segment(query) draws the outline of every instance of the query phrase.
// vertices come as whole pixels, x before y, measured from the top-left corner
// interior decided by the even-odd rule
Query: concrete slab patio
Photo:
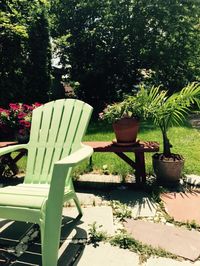
[[[145,264],[145,266],[200,266],[200,261],[195,262],[195,263],[188,261],[179,261],[167,258],[149,258]]]
[[[123,266],[135,266],[139,265],[139,256],[135,253],[132,252],[128,250],[117,248],[119,247],[114,247],[107,243],[100,243],[99,246],[95,247],[91,245],[87,245],[85,248],[83,253],[79,260],[73,265],[76,266]]]
[[[193,261],[197,260],[200,255],[200,232],[195,231],[191,231],[181,228],[155,223],[139,220],[127,219],[127,222],[124,223],[126,230],[137,240],[145,244],[151,245],[155,248],[161,248],[178,256],[180,256]]]
[[[61,247],[59,253],[60,256],[58,266],[70,266],[74,265],[83,266],[125,266],[169,266],[200,266],[200,261],[198,261],[200,254],[200,232],[196,231],[189,231],[185,229],[175,227],[164,224],[148,222],[153,220],[160,211],[157,204],[154,203],[146,192],[132,189],[125,185],[118,183],[117,187],[112,185],[107,189],[105,184],[102,191],[100,188],[79,188],[77,193],[82,205],[84,214],[81,218],[77,218],[77,210],[73,207],[65,207],[62,213],[66,216],[63,221],[61,240]],[[114,235],[116,227],[112,220],[117,221],[113,217],[112,209],[109,205],[111,200],[116,200],[123,204],[127,204],[132,210],[133,218],[138,218],[144,220],[137,220],[131,219],[130,224],[125,226],[134,238],[151,245],[159,246],[170,252],[182,257],[181,261],[166,258],[152,257],[141,263],[139,255],[128,250],[124,250],[117,247],[110,246],[110,244],[101,242],[95,246],[86,244],[88,237],[89,224],[96,222],[98,226],[103,225],[99,230],[105,231],[110,235]],[[179,210],[182,216],[187,214],[193,221],[194,215],[191,217],[192,205],[198,214],[200,211],[200,193],[198,189],[191,192],[168,193],[162,195],[162,199],[165,205],[167,211],[170,215],[178,219],[175,215]],[[17,266],[34,265],[41,266],[41,248],[39,240],[29,247],[28,250],[21,255],[16,263],[11,265]],[[0,244],[11,245],[16,245],[17,241],[27,228],[21,224],[14,224],[14,227],[6,231],[6,222],[2,220],[0,223],[0,235],[9,239],[9,234],[14,238],[9,241],[2,240]],[[171,207],[175,207],[175,212],[174,216],[172,214]],[[69,206],[74,206],[72,201]]]
[[[83,208],[83,212],[84,214],[80,219],[78,224],[78,228],[81,229],[86,232],[86,235],[82,236],[81,234],[77,234],[74,239],[85,238],[89,237],[88,236],[88,231],[91,226],[89,226],[95,222],[96,222],[97,227],[101,226],[100,230],[103,231],[107,232],[110,236],[114,235],[113,216],[112,208],[108,206],[103,206],[99,207],[98,206],[94,207],[91,207]],[[71,218],[75,219],[77,215],[77,209],[75,208],[64,208],[63,211],[63,215],[67,216],[68,218],[66,219],[71,219]],[[68,236],[68,239],[72,239],[72,236]]]

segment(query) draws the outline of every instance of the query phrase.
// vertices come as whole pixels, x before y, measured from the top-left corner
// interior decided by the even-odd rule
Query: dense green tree
[[[29,98],[28,95],[34,95],[39,92],[34,91],[34,86],[31,84],[30,65],[33,66],[33,63],[31,63],[33,50],[29,45],[29,33],[31,32],[30,28],[33,24],[33,18],[35,18],[34,14],[41,12],[47,5],[46,1],[38,0],[29,1],[25,0],[2,0],[0,6],[0,105],[6,105],[10,102],[15,102],[19,101],[28,102],[32,102],[32,98]],[[43,45],[46,41],[46,50],[48,50],[48,36],[45,32],[42,38],[46,38],[41,45],[44,53],[38,54],[37,61],[43,61],[42,57],[46,59],[46,52],[44,49]],[[38,96],[38,100],[40,100],[46,85],[41,86],[41,90]],[[34,45],[38,45],[36,38]],[[47,73],[50,74],[47,66]],[[39,15],[37,19],[41,19]],[[46,29],[44,24],[44,30]],[[42,22],[46,23],[45,20]]]
[[[124,92],[130,92],[134,85],[145,79],[146,71],[151,73],[149,81],[158,84],[163,84],[172,91],[180,88],[188,82],[199,78],[200,74],[200,62],[199,58],[200,52],[200,35],[199,23],[200,7],[197,2],[192,0],[188,1],[172,0],[161,1],[159,0],[95,0],[91,1],[87,0],[52,0],[53,26],[52,35],[57,39],[59,46],[61,59],[63,66],[71,65],[70,73],[72,79],[80,82],[79,96],[94,105],[119,99]]]
[[[50,79],[51,69],[51,50],[50,43],[49,28],[47,16],[45,9],[43,8],[35,13],[30,25],[29,30],[29,37],[28,41],[29,53],[29,64],[27,68],[28,70],[27,76],[28,78],[28,90],[30,91],[30,95],[25,96],[29,98],[28,102],[32,101],[33,102],[37,101],[42,102],[46,102],[49,97],[51,81]]]

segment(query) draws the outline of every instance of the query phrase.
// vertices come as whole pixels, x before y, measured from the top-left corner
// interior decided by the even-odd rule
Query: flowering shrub
[[[40,106],[42,104],[38,103],[35,103],[31,105],[24,104],[20,103],[10,103],[9,105],[9,109],[6,109],[0,108],[0,130],[5,133],[12,131],[17,132],[21,135],[29,135],[30,131],[32,114],[33,109]]]

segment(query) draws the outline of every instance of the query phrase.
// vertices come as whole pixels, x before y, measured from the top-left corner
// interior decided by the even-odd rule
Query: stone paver
[[[174,226],[169,226],[161,224],[143,221],[144,220],[139,220],[127,219],[127,223],[125,223],[125,227],[130,234],[137,240],[141,241],[141,242],[152,246],[156,248],[161,247],[167,251],[190,260],[195,261],[200,255],[200,233],[196,231],[190,231],[182,228],[178,228]]]
[[[135,217],[154,217],[156,213],[156,204],[153,202],[151,200],[147,193],[141,191],[137,191],[125,189],[124,190],[116,189],[110,192],[110,199],[120,201],[121,203],[129,205],[130,208],[131,206],[132,212],[132,216]]]
[[[86,183],[87,181],[87,185],[91,187],[95,187],[99,185],[99,187],[104,186],[112,185],[116,185],[120,183],[122,181],[120,176],[116,175],[111,175],[99,174],[95,174],[87,173],[89,174],[80,175],[76,183],[83,182],[83,186],[85,181]]]
[[[171,193],[165,193],[161,195],[161,198],[164,204],[165,209],[167,213],[171,216],[177,221],[183,222],[190,221],[194,221],[199,224],[200,224],[200,191],[196,190],[197,191],[193,190],[194,191],[182,193],[184,192],[176,193],[177,192]]]
[[[200,266],[200,262],[198,261],[194,263],[189,261],[179,261],[171,259],[165,258],[152,258],[148,259],[145,265],[146,266]]]
[[[95,247],[91,245],[87,245],[83,251],[82,255],[77,263],[74,264],[74,266],[123,266],[135,266],[139,265],[139,259],[138,255],[130,251],[116,247],[113,247],[109,244],[100,243],[99,246]]]
[[[88,235],[88,230],[90,227],[89,225],[94,223],[95,221],[98,227],[99,226],[103,226],[98,230],[105,231],[110,235],[114,235],[113,217],[112,208],[108,206],[104,206],[98,207],[99,206],[95,207],[91,207],[83,208],[84,215],[83,215],[78,223],[77,228],[79,229],[80,233],[72,237],[76,239],[79,238],[85,238],[85,233],[86,231]],[[77,215],[77,209],[75,208],[64,208],[63,213],[65,216],[75,218]],[[82,235],[84,232],[84,236]],[[70,235],[69,238],[71,237]]]
[[[106,197],[104,192],[94,193],[76,192],[78,193],[76,193],[79,199],[81,206],[99,206],[103,204],[106,204],[105,199]],[[72,200],[64,204],[67,206],[74,207],[75,205],[74,201]]]
[[[186,175],[186,178],[185,182],[192,185],[199,186],[200,186],[200,176],[192,174],[188,175]]]

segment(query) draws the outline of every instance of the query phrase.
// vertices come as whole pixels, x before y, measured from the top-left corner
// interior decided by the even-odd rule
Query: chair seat
[[[17,185],[19,186],[10,186],[3,188],[0,189],[0,206],[19,207],[23,208],[40,209],[46,199],[48,194],[48,190],[46,189],[42,190],[42,191],[38,188],[31,188],[28,186],[23,185],[23,186]]]
[[[0,189],[0,206],[5,206],[27,208],[36,209],[40,209],[47,199],[49,191],[49,185],[47,184],[42,185],[36,184],[20,184],[16,186],[11,186],[5,187]],[[66,190],[68,189],[65,189],[65,195],[69,193],[71,192]]]

